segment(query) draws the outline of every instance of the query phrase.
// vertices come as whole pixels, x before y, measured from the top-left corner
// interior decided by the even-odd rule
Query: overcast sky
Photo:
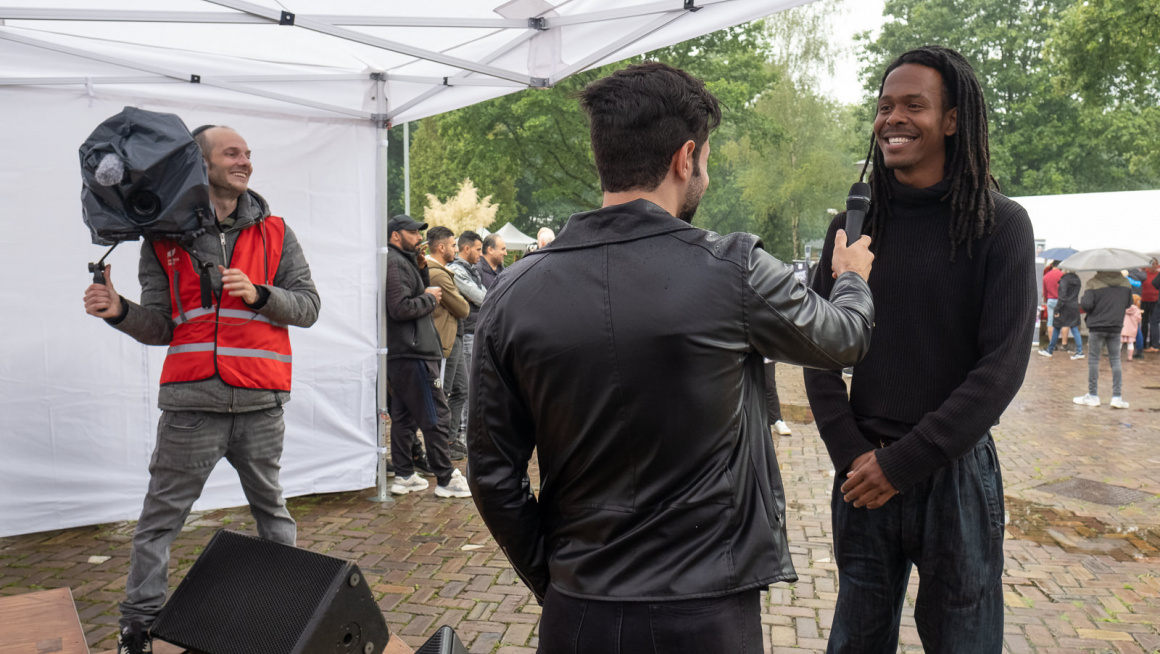
[[[858,76],[859,70],[853,39],[855,33],[871,28],[876,33],[883,20],[882,15],[884,0],[845,0],[845,12],[837,21],[834,32],[834,43],[844,46],[844,52],[837,60],[835,75],[831,78],[822,80],[822,91],[843,103],[853,103],[862,101],[862,87]]]

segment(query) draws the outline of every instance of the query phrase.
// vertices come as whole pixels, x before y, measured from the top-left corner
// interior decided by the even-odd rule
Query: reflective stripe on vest
[[[235,318],[245,320],[252,320],[282,326],[272,321],[267,317],[255,312],[230,309],[223,309],[218,312],[216,304],[208,308],[198,308],[184,313],[173,318],[175,325],[179,325],[191,320],[207,315],[213,315],[216,311],[219,318]]]
[[[218,356],[248,357],[267,359],[288,363],[292,363],[292,356],[280,354],[272,351],[242,348],[228,348],[222,347],[217,350]],[[188,353],[213,352],[215,347],[214,342],[192,343],[169,347],[167,355],[172,355]]]
[[[162,384],[205,380],[217,374],[226,385],[242,388],[290,391],[292,358],[287,328],[250,309],[240,298],[215,293],[216,304],[209,308],[201,308],[200,279],[195,262],[187,251],[172,241],[153,241],[153,247],[170,280],[173,334],[161,377]],[[255,285],[271,285],[281,260],[285,228],[281,218],[271,216],[238,232],[227,267],[241,269]],[[178,307],[193,307],[183,312]]]

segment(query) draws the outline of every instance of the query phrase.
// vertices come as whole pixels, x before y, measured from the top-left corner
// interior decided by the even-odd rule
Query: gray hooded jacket
[[[258,286],[259,298],[251,308],[276,323],[304,327],[312,326],[319,315],[320,299],[311,277],[310,269],[294,232],[286,226],[282,257],[271,286]],[[169,345],[174,330],[169,279],[150,242],[146,241],[142,245],[138,274],[142,290],[140,304],[121,298],[123,310],[120,316],[106,321],[145,345]],[[162,410],[191,410],[226,413],[240,413],[279,406],[289,400],[289,392],[247,389],[228,386],[216,375],[205,380],[161,385],[158,404]],[[228,267],[237,238],[241,231],[270,215],[266,200],[251,189],[239,197],[234,224],[223,233],[213,228],[197,237],[187,249],[203,261],[213,264],[211,279],[215,294],[221,294],[221,279],[217,264]]]

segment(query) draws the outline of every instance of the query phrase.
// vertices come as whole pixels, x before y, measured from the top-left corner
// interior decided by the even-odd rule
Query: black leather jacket
[[[570,596],[611,600],[666,600],[723,595],[796,578],[787,545],[784,494],[765,412],[762,357],[805,366],[839,368],[856,363],[868,349],[874,309],[868,285],[855,273],[842,274],[834,288],[832,305],[795,280],[791,269],[762,250],[758,237],[746,234],[719,235],[693,227],[645,200],[573,216],[550,248],[533,252],[509,268],[489,291],[479,317],[470,399],[469,483],[483,519],[523,580],[541,601],[549,585]],[[521,483],[534,447],[538,454],[541,484],[538,499]]]
[[[430,284],[427,269],[419,270],[415,253],[405,252],[393,245],[389,245],[385,295],[387,326],[388,360],[400,358],[414,358],[439,361],[442,357],[442,347],[432,316],[436,306],[435,297],[424,292]]]

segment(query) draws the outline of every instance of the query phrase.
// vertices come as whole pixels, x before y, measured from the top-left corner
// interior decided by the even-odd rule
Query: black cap
[[[427,229],[428,225],[417,221],[405,214],[400,214],[390,219],[388,223],[388,235],[396,231],[405,230],[423,230]]]

